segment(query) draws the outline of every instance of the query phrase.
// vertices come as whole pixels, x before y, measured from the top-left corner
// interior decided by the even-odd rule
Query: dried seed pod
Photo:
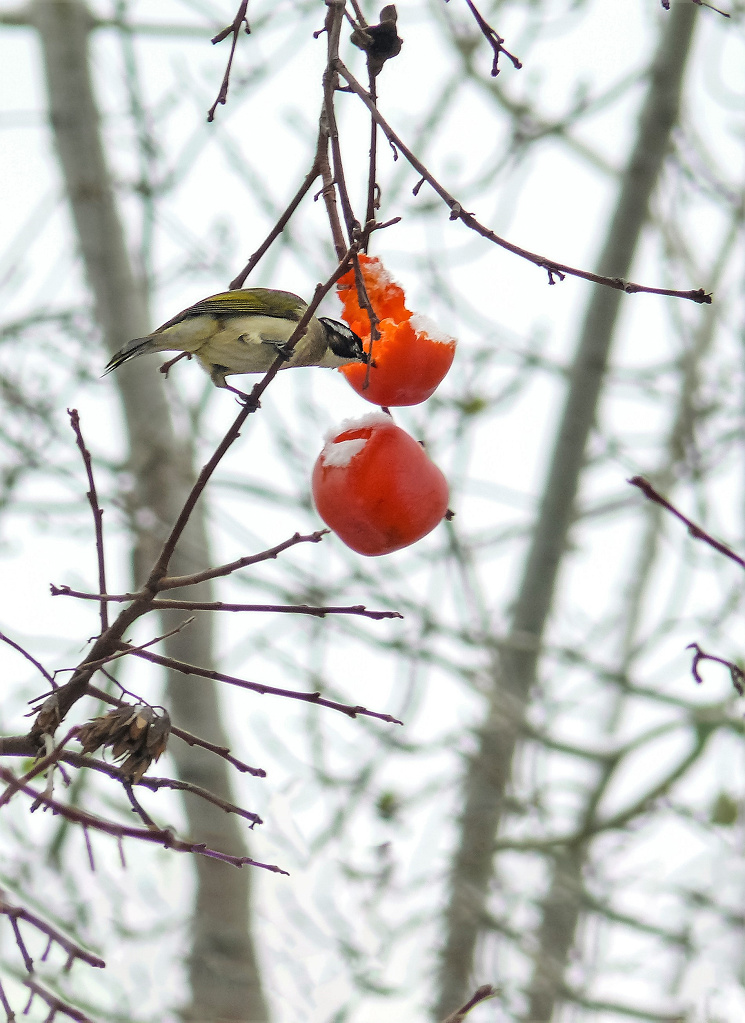
[[[138,782],[152,762],[160,757],[166,748],[171,727],[170,716],[164,711],[159,713],[149,705],[141,704],[136,706],[126,705],[95,718],[81,727],[78,732],[78,738],[86,755],[102,747],[111,747],[111,755],[114,760],[123,760],[121,771],[133,782]]]

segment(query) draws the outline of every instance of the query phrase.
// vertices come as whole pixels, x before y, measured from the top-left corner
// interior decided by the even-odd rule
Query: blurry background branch
[[[89,52],[90,13],[82,0],[35,1],[30,8],[42,45],[51,124],[79,245],[105,349],[111,355],[129,339],[146,335],[152,326],[143,284],[132,267],[100,134],[100,118],[90,75]],[[191,1001],[183,1018],[203,1021],[242,1014],[261,1023],[268,1018],[250,930],[250,871],[231,871],[226,865],[199,856],[194,907],[193,945],[189,958]],[[188,434],[174,429],[162,378],[148,365],[135,364],[116,377],[129,447],[127,464],[136,484],[127,501],[134,534],[133,573],[140,580],[186,497],[195,474],[192,441]],[[228,745],[213,684],[208,681],[193,682],[172,671],[167,676],[167,692],[174,722],[218,745]],[[173,754],[179,777],[235,803],[225,762],[197,747],[177,743]],[[245,846],[234,817],[185,797],[191,836],[239,857],[245,855]],[[203,505],[193,513],[171,566],[176,575],[187,575],[209,567],[210,560]],[[169,656],[198,665],[215,662],[210,616],[201,614],[189,630],[173,636],[165,643]],[[180,591],[186,599],[212,599],[211,584],[207,581]],[[164,629],[175,623],[171,614],[163,612]]]

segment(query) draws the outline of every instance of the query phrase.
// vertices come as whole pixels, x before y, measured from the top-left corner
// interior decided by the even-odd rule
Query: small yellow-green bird
[[[233,290],[208,297],[181,312],[149,335],[129,341],[112,357],[106,367],[106,374],[129,360],[145,354],[163,351],[174,351],[195,355],[216,386],[235,391],[226,381],[227,375],[266,372],[282,352],[307,307],[307,303],[297,295],[288,292],[262,288]],[[306,331],[289,354],[281,369],[306,366],[337,367],[350,362],[364,362],[365,358],[361,339],[344,323],[325,317],[312,316]]]

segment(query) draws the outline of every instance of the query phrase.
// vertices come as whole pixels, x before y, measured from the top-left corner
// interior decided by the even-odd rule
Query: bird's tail
[[[155,350],[153,344],[152,337],[137,338],[129,341],[117,352],[113,355],[107,364],[104,371],[104,376],[117,368],[124,363],[132,359]]]

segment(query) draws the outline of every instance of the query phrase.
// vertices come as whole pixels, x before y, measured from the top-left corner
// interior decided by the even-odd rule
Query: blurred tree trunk
[[[459,839],[452,866],[435,1017],[441,1020],[468,996],[477,940],[487,917],[487,903],[493,872],[493,845],[502,816],[516,748],[539,667],[540,650],[573,518],[588,438],[595,420],[616,323],[624,296],[621,292],[599,287],[592,290],[569,379],[567,397],[523,574],[514,600],[510,632],[492,665],[492,683],[484,720],[478,731],[478,746],[467,767],[463,787],[463,810],[459,823]],[[619,198],[598,263],[598,273],[628,277],[678,116],[687,58],[698,9],[692,4],[676,4],[665,18],[632,153],[621,183]],[[530,1023],[549,1023],[559,998],[581,906],[583,848],[561,850],[555,858],[549,890],[542,906],[542,921],[529,994]]]
[[[80,250],[105,345],[111,354],[130,338],[146,335],[150,329],[146,297],[132,268],[104,152],[89,65],[88,42],[92,19],[83,0],[32,0],[31,19],[41,39],[49,99],[50,120]],[[202,856],[193,857],[197,880],[189,962],[191,1002],[183,1011],[184,1018],[202,1022],[235,1021],[262,1023],[268,1019],[250,929],[250,869],[239,870]],[[154,364],[135,363],[116,374],[129,444],[129,464],[136,481],[129,508],[135,540],[134,567],[136,580],[142,580],[195,479],[191,438],[175,436],[162,379]],[[216,744],[227,745],[214,684],[173,673],[167,679],[169,708],[176,723]],[[236,818],[203,801],[186,799],[191,838],[237,855],[246,851]],[[232,800],[225,760],[173,739],[170,748],[179,776]],[[213,665],[211,618],[204,614],[188,628],[167,640],[167,654],[191,663]],[[203,504],[199,504],[172,562],[172,574],[191,573],[210,563]],[[184,598],[210,600],[210,584],[181,591]]]

